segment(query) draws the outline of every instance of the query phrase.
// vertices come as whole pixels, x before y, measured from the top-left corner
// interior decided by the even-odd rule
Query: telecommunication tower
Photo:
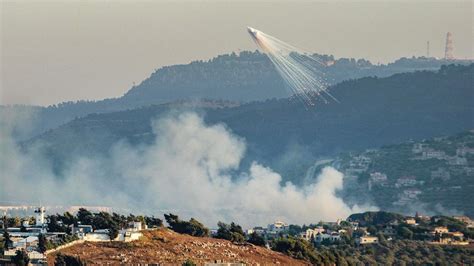
[[[426,53],[426,57],[429,58],[430,56],[430,43],[428,40],[427,43],[426,49],[427,49]]]
[[[448,32],[446,38],[445,55],[445,59],[448,60],[452,60],[454,59],[453,52],[454,47],[453,43],[452,34],[451,32]]]

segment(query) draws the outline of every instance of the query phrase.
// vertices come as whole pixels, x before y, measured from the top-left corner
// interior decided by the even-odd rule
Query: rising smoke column
[[[274,65],[280,75],[290,87],[295,96],[299,98],[307,107],[316,105],[317,99],[322,99],[326,104],[331,99],[337,101],[327,90],[327,84],[324,78],[324,71],[325,66],[321,60],[314,55],[310,55],[309,53],[253,28],[248,27],[248,31],[252,38],[260,49],[265,53]]]
[[[282,182],[282,175],[254,161],[248,169],[242,169],[240,165],[245,157],[246,141],[234,134],[223,124],[208,125],[197,113],[177,112],[153,121],[151,125],[154,139],[150,145],[137,146],[121,141],[115,144],[106,156],[79,156],[70,162],[61,175],[56,175],[53,166],[40,150],[22,151],[13,138],[10,124],[17,124],[21,117],[15,115],[6,121],[6,116],[0,117],[0,203],[32,205],[41,204],[55,206],[90,205],[111,207],[121,213],[140,213],[155,215],[172,212],[187,219],[194,217],[211,227],[218,221],[229,222],[235,221],[247,228],[280,220],[295,224],[309,224],[322,220],[329,221],[347,217],[351,213],[377,209],[371,206],[349,206],[336,193],[343,188],[343,174],[330,167],[324,168],[320,174],[312,176],[302,188],[290,182]]]

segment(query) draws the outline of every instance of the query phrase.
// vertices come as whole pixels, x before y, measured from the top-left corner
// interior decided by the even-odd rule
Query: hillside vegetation
[[[413,213],[417,212],[434,213],[466,214],[474,217],[474,209],[472,203],[474,199],[474,185],[472,181],[474,177],[474,132],[473,130],[447,137],[408,142],[365,151],[360,153],[344,154],[334,163],[346,175],[344,195],[348,201],[362,201],[368,197],[375,201],[377,205],[383,209],[405,213]]]
[[[117,141],[124,140],[134,144],[146,144],[154,140],[151,128],[151,121],[164,116],[171,111],[196,111],[202,113],[206,122],[210,124],[224,123],[237,135],[244,138],[248,145],[247,157],[242,165],[245,169],[252,160],[257,160],[282,173],[284,178],[299,183],[303,177],[306,170],[317,158],[331,156],[348,151],[359,151],[370,148],[399,143],[412,139],[421,139],[454,134],[474,127],[474,87],[474,64],[469,66],[452,66],[443,67],[437,72],[426,71],[400,74],[385,78],[372,77],[343,82],[331,88],[332,93],[341,103],[320,104],[310,111],[298,102],[290,98],[267,100],[263,102],[254,102],[234,107],[222,108],[212,108],[171,107],[167,104],[125,111],[102,114],[92,114],[86,117],[77,119],[24,143],[25,148],[40,144],[44,145],[44,153],[54,162],[58,172],[75,156],[105,156]]]
[[[290,96],[289,91],[269,60],[265,55],[258,52],[243,51],[239,54],[225,54],[206,61],[195,61],[188,64],[167,66],[155,70],[149,77],[120,97],[96,101],[63,102],[45,108],[41,107],[20,106],[10,107],[6,109],[28,109],[35,112],[30,137],[56,127],[75,118],[85,116],[92,113],[102,113],[118,111],[153,105],[185,100],[207,99],[214,100],[226,100],[243,102],[258,101],[274,98],[282,98]],[[427,70],[436,71],[443,65],[454,63],[468,64],[472,61],[465,60],[449,61],[432,58],[402,58],[392,63],[385,65],[375,65],[364,59],[357,60],[346,58],[336,59],[332,56],[323,55],[320,59],[327,64],[325,77],[329,85],[334,85],[343,81],[365,77],[386,77],[398,73],[420,70]],[[4,113],[4,108],[0,108],[0,114]]]

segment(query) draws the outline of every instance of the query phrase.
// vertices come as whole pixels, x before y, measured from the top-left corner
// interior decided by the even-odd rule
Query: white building
[[[247,235],[249,235],[253,233],[255,233],[261,236],[265,235],[266,231],[266,229],[262,227],[254,227],[253,229],[249,229],[246,231]]]
[[[444,151],[437,151],[432,149],[428,149],[421,154],[423,154],[422,157],[424,159],[433,159],[444,160],[446,157],[446,155]]]
[[[45,223],[45,208],[43,207],[39,207],[34,210],[35,214],[36,224],[36,226],[42,227]]]
[[[267,227],[267,229],[268,233],[275,234],[277,234],[284,231],[288,230],[289,228],[288,224],[285,223],[281,221],[277,221],[272,224],[269,224]]]
[[[398,179],[395,185],[397,188],[402,187],[414,186],[415,185],[418,183],[415,176],[403,176]]]
[[[411,199],[417,199],[418,197],[418,195],[422,194],[422,191],[418,189],[407,189],[403,191],[403,194],[406,198]]]
[[[113,239],[116,241],[121,241],[128,242],[138,240],[144,235],[141,232],[127,229],[121,229],[119,233],[117,237],[117,238]]]
[[[108,230],[107,232],[99,231],[100,232],[95,232],[89,233],[84,235],[83,240],[92,242],[109,241],[110,241],[110,237],[108,234]]]
[[[25,248],[29,246],[29,247],[36,246],[38,242],[38,237],[36,236],[29,236],[25,238],[19,237],[21,238],[12,238],[13,244],[13,248]]]
[[[322,227],[317,227],[313,229],[311,229],[311,228],[301,233],[300,232],[300,237],[306,240],[310,241],[311,239],[315,239],[316,235],[326,232],[324,231],[326,230]]]
[[[387,175],[379,172],[375,172],[370,174],[370,177],[368,181],[368,187],[369,191],[371,190],[373,185],[385,186],[387,184],[388,180]]]
[[[325,233],[320,233],[315,236],[314,240],[316,243],[320,243],[324,241],[325,240],[329,240],[329,242],[333,242],[338,241],[341,239],[340,234],[336,232],[334,232],[329,234]]]
[[[370,174],[370,179],[371,179],[373,183],[385,183],[387,180],[388,179],[386,174],[378,172],[375,172]]]
[[[129,222],[128,225],[130,230],[133,231],[141,231],[142,229],[142,224],[141,222],[137,222],[133,221],[135,222]]]
[[[76,235],[78,238],[83,239],[86,234],[93,232],[93,228],[92,225],[80,225],[76,226],[72,225],[70,226],[71,230],[71,233]]]

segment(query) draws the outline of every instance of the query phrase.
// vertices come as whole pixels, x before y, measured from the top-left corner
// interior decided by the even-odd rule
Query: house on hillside
[[[386,186],[388,181],[387,175],[379,172],[375,172],[370,174],[370,177],[368,181],[368,189],[371,190],[373,185],[378,186]]]
[[[251,235],[251,234],[255,233],[261,236],[264,236],[265,235],[267,230],[265,230],[267,229],[260,226],[257,227],[255,227],[251,229],[248,229],[246,232],[247,235]]]
[[[422,194],[422,191],[418,189],[407,189],[403,191],[403,196],[409,199],[417,199],[418,197],[418,195]]]
[[[71,234],[75,235],[80,239],[84,238],[85,235],[94,231],[92,225],[83,225],[79,224],[78,226],[74,226],[74,224],[73,224],[68,227],[71,229]]]
[[[340,234],[336,232],[331,232],[333,233],[318,233],[314,238],[314,242],[317,244],[321,244],[324,240],[328,241],[332,243],[336,241],[339,241],[341,238]]]
[[[436,234],[447,234],[449,231],[447,227],[443,226],[437,226],[439,227],[435,227],[431,232],[433,235]]]
[[[289,228],[288,224],[285,223],[281,221],[277,221],[272,224],[269,224],[267,227],[267,232],[271,234],[277,234],[281,232],[287,231]]]
[[[134,221],[128,223],[128,227],[129,231],[141,231],[142,229],[142,222],[138,222]]]
[[[404,222],[409,225],[417,225],[416,220],[415,218],[409,217],[407,218],[406,218]]]
[[[473,220],[467,216],[453,216],[453,218],[459,221],[464,222],[467,226],[469,228],[474,228],[474,220]]]
[[[304,239],[309,241],[315,238],[317,234],[324,233],[325,231],[326,230],[322,227],[317,227],[313,229],[310,228],[305,231],[300,233],[299,236]]]
[[[422,159],[426,159],[425,160],[429,159],[433,159],[444,160],[446,159],[446,155],[444,151],[439,151],[432,149],[426,149],[422,154]]]
[[[416,176],[403,176],[399,178],[398,178],[395,185],[397,188],[404,187],[414,186],[418,184],[418,181],[416,180]]]
[[[88,233],[84,235],[83,240],[89,241],[91,242],[110,241],[109,230],[107,229],[101,229],[99,230],[95,230],[94,232]]]
[[[357,238],[356,239],[356,244],[361,245],[367,244],[371,244],[378,243],[378,238],[374,236],[362,236]]]

